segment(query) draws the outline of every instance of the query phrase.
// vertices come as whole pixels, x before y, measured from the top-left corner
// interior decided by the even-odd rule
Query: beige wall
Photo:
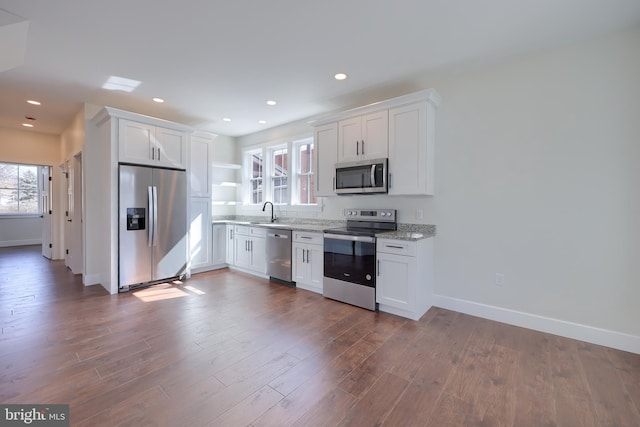
[[[62,177],[59,166],[61,162],[60,151],[60,140],[58,136],[40,133],[29,130],[25,131],[5,128],[0,128],[0,161],[52,166],[53,176],[53,218],[54,224],[60,220],[60,184]],[[40,219],[11,219],[5,218],[0,220],[0,241],[10,241],[14,242],[31,241],[35,238],[34,227],[40,228]],[[53,243],[53,256],[56,260],[62,257],[62,247],[61,236],[58,229],[54,226]]]

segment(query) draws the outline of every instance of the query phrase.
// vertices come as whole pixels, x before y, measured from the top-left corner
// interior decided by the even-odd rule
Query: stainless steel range
[[[323,296],[371,310],[377,310],[375,293],[376,277],[376,233],[397,230],[396,213],[395,209],[347,209],[346,214],[348,227],[324,230],[324,267]]]

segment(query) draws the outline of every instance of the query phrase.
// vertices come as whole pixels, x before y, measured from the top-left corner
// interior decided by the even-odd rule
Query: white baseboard
[[[439,307],[483,318],[539,331],[630,352],[640,354],[640,337],[632,335],[556,319],[474,302],[434,294],[433,305]]]
[[[26,239],[24,240],[23,240],[0,241],[0,247],[25,246],[28,245],[32,245],[41,244],[41,239]]]

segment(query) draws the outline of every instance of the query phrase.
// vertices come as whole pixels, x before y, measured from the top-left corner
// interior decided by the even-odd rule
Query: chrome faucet
[[[274,215],[274,206],[272,202],[268,201],[267,201],[263,204],[262,211],[264,212],[266,208],[266,205],[269,204],[271,205],[271,223],[273,223],[275,222],[277,218]]]

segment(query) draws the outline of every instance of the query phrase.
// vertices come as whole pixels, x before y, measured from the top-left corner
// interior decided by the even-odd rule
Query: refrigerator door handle
[[[157,187],[153,185],[153,206],[154,204],[153,211],[153,246],[157,246],[158,223],[158,210],[157,191]]]
[[[153,209],[154,206],[153,201],[153,193],[152,188],[150,185],[148,188],[148,242],[148,246],[151,247],[153,243],[154,238],[153,234],[153,230],[154,230],[152,221],[155,216]]]

